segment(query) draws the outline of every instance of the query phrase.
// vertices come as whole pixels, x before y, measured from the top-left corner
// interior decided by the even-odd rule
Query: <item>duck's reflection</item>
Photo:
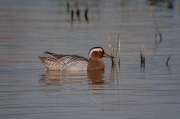
[[[118,70],[115,69],[117,68],[112,68],[109,74],[109,76],[105,76],[104,74],[104,70],[88,71],[47,71],[43,74],[42,75],[40,79],[40,84],[43,85],[57,86],[70,85],[77,83],[77,85],[85,85],[89,84],[89,86],[87,86],[89,88],[89,92],[92,94],[99,94],[104,93],[105,90],[108,90],[108,86],[104,87],[104,85],[117,85],[114,87],[116,87],[119,94],[120,84],[120,78]],[[85,88],[86,89],[86,85]]]
[[[66,83],[81,82],[85,82],[85,80],[80,80],[85,78],[87,78],[87,71],[48,71],[48,70],[43,74],[41,75],[40,82],[45,84],[48,85],[62,85]]]
[[[75,82],[76,83],[80,83],[87,82],[86,78],[87,79],[88,77],[89,84],[102,84],[104,83],[103,78],[104,70],[97,70],[95,71],[47,71],[43,74],[41,76],[40,81],[41,83],[45,83],[47,85],[62,85],[66,83],[71,83]]]
[[[103,78],[104,70],[97,70],[95,71],[88,71],[87,73],[89,81],[89,84],[103,84],[104,82]]]

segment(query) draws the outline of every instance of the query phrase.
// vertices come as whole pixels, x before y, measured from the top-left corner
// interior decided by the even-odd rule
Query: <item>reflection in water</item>
[[[68,1],[66,2],[67,8],[67,13],[68,15],[70,10],[71,12],[71,27],[73,27],[74,17],[74,2],[72,1]],[[76,12],[75,12],[77,17],[77,21],[81,21],[81,11],[80,6],[86,6],[84,4],[80,3],[77,1],[75,3]],[[87,4],[86,7],[85,11],[84,12],[85,21],[88,23],[89,23],[88,13],[89,7],[91,5]]]
[[[155,43],[152,56],[151,59],[153,59],[156,54],[157,50],[158,49],[160,44],[161,44],[161,41],[157,42],[156,40]]]
[[[69,12],[69,2],[68,1],[66,2],[67,8],[67,15]]]
[[[85,14],[84,14],[86,22],[89,23],[88,15],[88,11],[89,7],[87,4],[87,7],[85,11]]]
[[[42,83],[44,83],[48,85],[63,85],[64,83],[75,82],[79,82],[79,83],[85,80],[79,80],[82,79],[86,79],[87,77],[87,71],[48,71],[48,70],[43,74],[42,75],[40,81]]]
[[[45,84],[48,85],[62,85],[66,83],[78,83],[87,82],[86,78],[87,79],[88,77],[88,81],[90,85],[100,85],[105,84],[105,82],[104,79],[104,70],[100,70],[86,71],[49,71],[47,70],[46,72],[41,75],[40,82]],[[107,84],[113,85],[116,84],[120,85],[119,72],[120,71],[116,68],[112,68],[110,74],[109,79],[110,80],[106,81],[110,83],[106,83]],[[118,82],[115,82],[116,81]]]
[[[78,83],[82,82],[87,81],[83,79],[87,79],[87,76],[89,80],[89,84],[102,84],[104,83],[103,78],[104,70],[97,70],[95,71],[47,71],[43,74],[42,75],[40,81],[40,82],[44,83],[48,85],[63,85],[64,83],[75,82],[80,82]],[[84,80],[79,80],[82,79]]]
[[[88,71],[88,74],[89,84],[103,84],[104,82],[105,81],[101,79],[103,79],[104,70],[95,70],[91,71]]]
[[[79,5],[78,1],[76,1],[76,13],[78,21],[80,21],[80,3]]]
[[[88,77],[90,86],[89,87],[89,91],[92,93],[102,93],[104,89],[103,86],[105,84],[103,79],[104,75],[102,74],[104,74],[104,70],[95,70],[97,71],[93,70],[95,71],[88,71]]]
[[[169,72],[171,72],[171,67],[168,65],[166,65]]]
[[[145,79],[145,68],[141,68],[140,71],[141,77],[140,75],[141,79]]]
[[[71,9],[71,28],[73,25],[74,13],[73,9],[72,11]]]
[[[118,85],[119,90],[120,89],[119,85],[120,87],[120,67],[112,67],[111,69],[110,78],[111,82],[109,82],[113,85],[116,84],[114,85]],[[116,82],[115,83],[115,81],[116,81]]]
[[[105,90],[109,90],[110,89],[103,86],[106,85],[117,85],[117,88],[112,89],[114,90],[118,90],[118,94],[119,94],[120,88],[120,77],[119,72],[120,74],[120,69],[115,67],[112,67],[108,77],[109,77],[108,79],[107,77],[105,78],[109,80],[105,80],[104,71],[105,70],[89,71],[88,72],[88,77],[90,86],[89,87],[89,91],[92,93],[99,93],[97,94],[103,93]]]

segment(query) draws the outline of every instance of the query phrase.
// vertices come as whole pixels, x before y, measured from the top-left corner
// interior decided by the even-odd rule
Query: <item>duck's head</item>
[[[94,48],[90,49],[89,53],[88,56],[89,54],[89,59],[94,60],[101,59],[99,58],[105,57],[110,58],[114,58],[114,57],[109,55],[105,53],[103,48],[99,47],[92,47]]]

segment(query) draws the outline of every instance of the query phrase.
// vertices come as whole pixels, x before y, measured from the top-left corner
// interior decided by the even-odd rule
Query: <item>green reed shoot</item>
[[[112,42],[108,33],[108,40],[109,48],[111,55],[115,58],[110,59],[112,60],[112,66],[116,66],[117,62],[117,58],[119,58],[119,66],[120,64],[120,32],[118,35],[118,41],[116,46],[116,50],[115,48],[115,44],[113,40]]]

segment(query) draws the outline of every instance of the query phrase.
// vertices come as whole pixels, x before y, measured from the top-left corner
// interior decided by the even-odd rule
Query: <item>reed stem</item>
[[[144,67],[145,65],[145,49],[143,45],[140,50],[140,55],[141,63],[141,67]]]
[[[156,30],[155,36],[156,38],[157,34],[159,34],[160,40],[161,43],[162,39],[162,35],[159,30],[158,27],[158,26],[155,19],[154,13],[151,7],[150,8],[150,4],[148,0],[147,1],[148,5],[150,13],[151,13],[152,17],[155,27],[155,32]]]
[[[108,43],[111,56],[113,56],[114,57],[112,45],[110,44],[112,44],[109,33],[108,34]],[[113,59],[115,58],[111,58],[112,64],[113,67],[115,64]]]
[[[168,65],[169,60],[171,56],[170,54],[166,62],[167,67]]]
[[[119,65],[120,65],[120,32],[118,35],[118,40],[117,45],[115,50],[115,45],[114,41],[111,41],[109,33],[108,34],[108,42],[109,48],[111,55],[111,56],[115,57],[111,59],[112,61],[112,66],[114,66],[118,63],[116,62],[119,61]],[[119,60],[116,59],[118,59],[119,57]]]
[[[120,32],[118,35],[118,52],[119,62],[119,66],[120,64]]]

